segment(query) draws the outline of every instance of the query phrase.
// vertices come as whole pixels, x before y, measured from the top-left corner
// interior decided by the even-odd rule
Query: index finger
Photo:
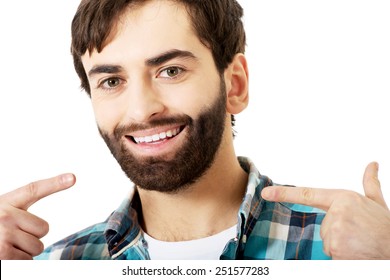
[[[271,186],[262,190],[261,196],[266,200],[277,202],[285,202],[289,203],[300,204],[317,208],[327,211],[337,196],[339,196],[342,190],[328,189],[301,187],[277,186]]]
[[[52,194],[66,189],[74,185],[76,180],[74,175],[70,173],[66,173],[68,174],[63,174],[50,178],[30,183],[27,185],[14,190],[2,196],[1,199],[6,201],[13,206],[20,209],[26,210],[32,205],[41,199],[48,196]]]

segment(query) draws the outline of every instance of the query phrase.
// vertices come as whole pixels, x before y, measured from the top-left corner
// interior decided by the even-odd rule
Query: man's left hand
[[[378,179],[378,163],[372,162],[366,168],[363,178],[364,195],[348,190],[320,189],[301,187],[274,186],[265,188],[262,192],[262,198],[270,201],[300,204],[319,208],[327,212],[321,226],[320,234],[323,241],[325,253],[335,259],[390,259],[390,212],[382,193],[380,183]]]

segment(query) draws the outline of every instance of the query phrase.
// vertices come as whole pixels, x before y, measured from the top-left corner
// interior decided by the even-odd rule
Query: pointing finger
[[[318,189],[303,187],[272,186],[265,188],[262,192],[262,197],[267,200],[277,202],[284,202],[289,203],[300,204],[317,208],[327,211],[330,207],[337,196],[339,196],[341,192],[345,192],[343,190],[325,189]]]
[[[73,174],[67,173],[69,174],[64,174],[54,177],[34,182],[10,192],[2,196],[0,200],[5,200],[14,207],[26,210],[32,205],[39,200],[52,194],[66,189],[74,185],[76,180]]]
[[[363,184],[365,195],[369,198],[381,205],[387,209],[388,209],[382,192],[380,182],[378,178],[378,171],[379,167],[378,163],[374,162],[372,162],[366,167],[363,178]]]

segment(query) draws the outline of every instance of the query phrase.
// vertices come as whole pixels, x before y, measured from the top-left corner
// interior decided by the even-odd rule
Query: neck
[[[142,219],[141,223],[143,230],[156,239],[166,241],[181,241],[197,239],[213,235],[222,231],[232,226],[237,223],[237,213],[242,201],[246,188],[248,176],[241,167],[235,155],[233,146],[224,143],[219,151],[213,164],[205,174],[198,181],[179,193],[172,194],[153,191],[148,191],[138,188],[142,206]]]

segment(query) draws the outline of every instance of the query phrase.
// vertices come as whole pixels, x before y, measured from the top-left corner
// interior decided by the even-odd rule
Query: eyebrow
[[[113,74],[118,73],[123,71],[123,69],[121,66],[117,65],[109,65],[104,64],[102,65],[97,65],[92,68],[88,73],[88,76],[91,77],[95,75],[104,73]]]
[[[150,58],[145,61],[145,65],[152,67],[158,66],[166,62],[176,58],[197,59],[193,52],[174,49],[168,51],[151,58]],[[96,65],[88,72],[88,76],[91,77],[98,74],[114,74],[122,72],[124,70],[122,66],[119,65],[103,64],[101,65]]]
[[[196,60],[196,57],[192,52],[175,49],[173,49],[146,60],[145,64],[148,66],[158,66],[170,60],[177,58],[183,58],[192,59]]]

